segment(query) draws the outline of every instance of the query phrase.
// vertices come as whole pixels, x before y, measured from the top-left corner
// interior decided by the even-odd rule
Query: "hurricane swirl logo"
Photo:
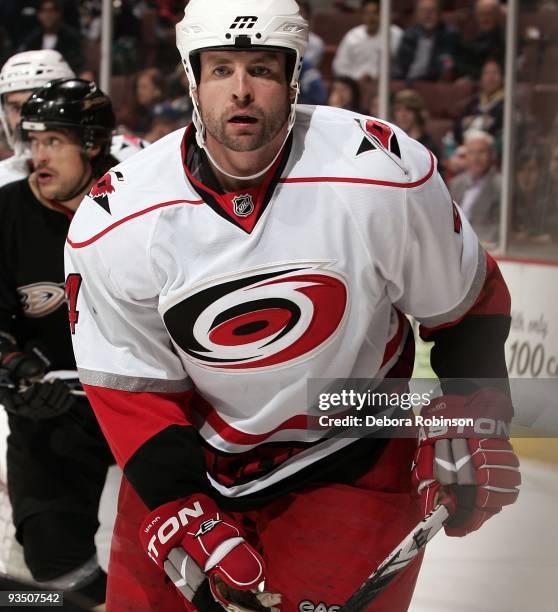
[[[222,278],[211,285],[187,295],[183,300],[169,308],[163,316],[166,326],[176,345],[198,364],[217,369],[240,370],[275,367],[307,358],[322,347],[335,336],[343,320],[348,304],[347,286],[342,277],[319,264],[293,266],[283,266],[263,269],[259,272]]]

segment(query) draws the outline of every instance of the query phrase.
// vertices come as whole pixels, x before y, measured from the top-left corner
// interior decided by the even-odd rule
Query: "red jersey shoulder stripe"
[[[117,221],[100,232],[96,234],[87,240],[80,242],[75,242],[70,239],[68,235],[67,242],[72,248],[77,249],[85,247],[90,245],[117,227],[131,220],[161,208],[169,206],[181,204],[196,205],[204,204],[203,200],[172,200],[174,201],[165,202],[154,205],[123,218]]]
[[[343,177],[305,177],[283,178],[278,181],[283,184],[308,183],[347,183],[393,187],[406,189],[418,187],[428,181],[434,173],[435,166],[434,157],[432,153],[428,151],[430,158],[430,167],[426,175],[416,181],[408,183],[361,178]]]

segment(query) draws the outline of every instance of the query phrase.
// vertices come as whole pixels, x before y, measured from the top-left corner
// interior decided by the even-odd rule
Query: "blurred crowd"
[[[495,0],[394,0],[390,35],[392,90],[389,119],[434,152],[451,192],[487,246],[498,244],[504,114],[505,4]],[[515,142],[505,144],[513,149],[515,173],[513,194],[512,237],[517,244],[542,245],[558,243],[558,122],[556,110],[558,99],[558,0],[525,0],[520,3],[519,43],[516,63],[518,95],[514,105]],[[153,142],[188,122],[192,114],[186,80],[174,42],[174,26],[182,15],[186,0],[114,0],[115,11],[111,92],[121,132],[132,133]],[[377,0],[300,0],[300,5],[312,29],[301,78],[301,104],[325,104],[371,115],[378,114],[377,85],[381,54],[379,30],[380,5]],[[101,0],[2,0],[0,7],[0,64],[17,51],[46,48],[59,50],[79,76],[97,80],[100,55]]]

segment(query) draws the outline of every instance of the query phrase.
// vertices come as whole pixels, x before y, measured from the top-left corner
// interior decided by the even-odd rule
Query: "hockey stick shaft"
[[[14,391],[23,392],[28,387],[19,387],[11,381],[10,377],[6,370],[0,368],[0,388],[5,388]],[[64,381],[69,379],[70,377],[64,376],[67,372],[69,374],[73,372],[61,371],[51,371],[39,381],[41,383],[46,382],[52,382],[55,380],[60,380]],[[76,389],[70,388],[70,394],[77,397],[86,397],[86,392],[82,389]],[[74,376],[70,379],[78,380],[78,375],[76,371]],[[56,375],[61,374],[61,377]]]
[[[388,556],[381,564],[349,598],[345,604],[341,607],[339,612],[363,612],[408,565],[422,551],[426,545],[443,526],[450,514],[444,505],[438,505],[416,525],[416,526]]]

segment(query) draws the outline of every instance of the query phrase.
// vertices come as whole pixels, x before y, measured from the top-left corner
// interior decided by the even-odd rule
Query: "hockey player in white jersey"
[[[110,171],[80,206],[70,228],[65,252],[70,324],[79,374],[102,428],[124,473],[110,566],[107,608],[129,610],[336,610],[434,503],[442,486],[454,485],[450,496],[454,519],[446,527],[452,535],[466,535],[516,498],[520,479],[517,460],[507,439],[477,440],[468,429],[416,440],[332,435],[311,425],[308,379],[409,378],[413,367],[413,336],[405,314],[418,318],[423,336],[434,341],[431,364],[441,378],[507,378],[503,346],[509,327],[510,298],[495,261],[480,247],[473,230],[452,202],[430,152],[390,124],[350,112],[322,107],[297,107],[298,78],[309,31],[294,0],[190,0],[176,35],[194,104],[194,122]],[[439,416],[463,411],[480,418],[509,422],[512,408],[504,390],[444,388],[445,395],[427,407]],[[407,611],[420,565],[420,556],[374,601],[371,611]],[[435,470],[436,457],[445,450],[446,474]],[[163,577],[163,569],[174,578],[176,588]],[[454,465],[470,467],[466,477]]]
[[[27,177],[30,172],[30,156],[20,139],[18,131],[21,107],[35,89],[54,79],[74,77],[74,73],[61,54],[54,50],[45,49],[22,52],[9,58],[0,71],[0,122],[8,144],[15,154],[0,162],[0,186]],[[119,161],[123,161],[136,152],[144,148],[148,143],[136,137],[127,135],[114,135],[111,144],[111,154]]]

